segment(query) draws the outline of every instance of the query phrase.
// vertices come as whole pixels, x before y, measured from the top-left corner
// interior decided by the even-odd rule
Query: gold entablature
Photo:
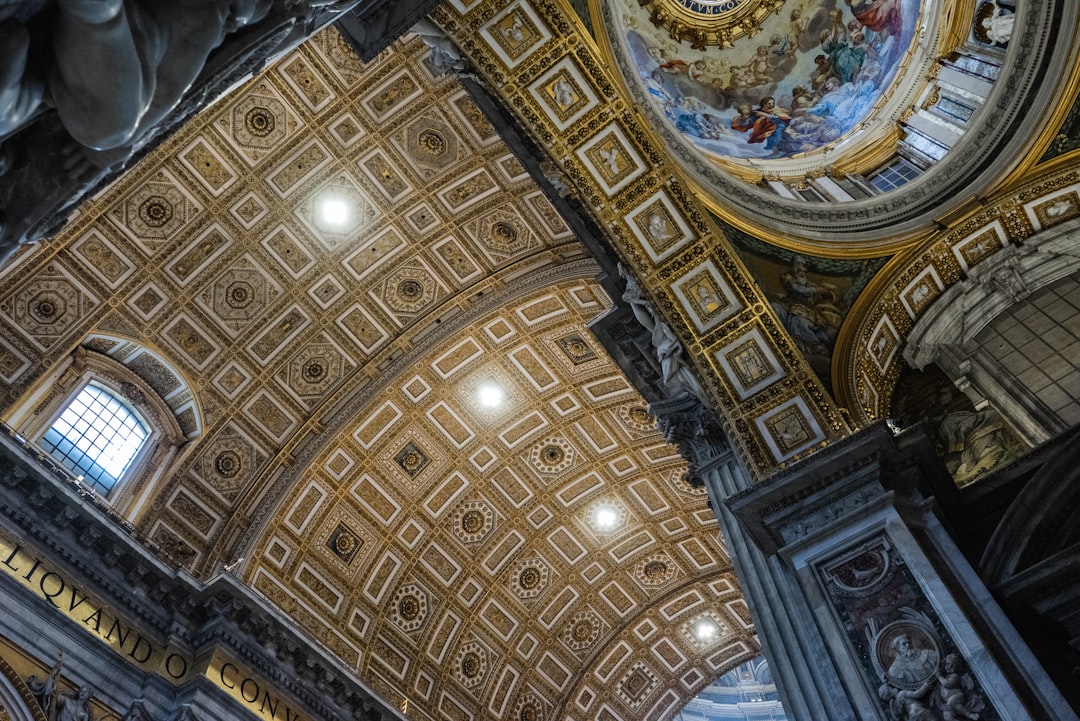
[[[687,42],[692,49],[705,50],[707,46],[731,47],[735,40],[745,37],[753,37],[760,29],[762,23],[769,15],[778,11],[783,5],[783,0],[638,0],[641,6],[648,10],[651,22],[658,27],[663,26],[675,42]]]

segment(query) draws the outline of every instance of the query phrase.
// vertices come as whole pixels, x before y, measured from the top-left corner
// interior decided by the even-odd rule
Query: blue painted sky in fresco
[[[841,138],[865,119],[884,90],[894,80],[902,59],[915,37],[919,12],[918,0],[789,0],[776,15],[770,16],[755,37],[738,40],[733,48],[693,51],[684,43],[676,47],[662,30],[654,30],[647,20],[626,32],[626,43],[633,61],[653,103],[686,139],[707,153],[736,158],[782,158],[815,151]]]

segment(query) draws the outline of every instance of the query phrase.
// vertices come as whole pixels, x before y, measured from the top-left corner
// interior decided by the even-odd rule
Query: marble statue
[[[712,407],[703,388],[684,358],[682,344],[670,326],[660,319],[645,296],[640,286],[620,262],[618,267],[620,275],[625,279],[627,285],[621,297],[629,306],[639,323],[650,332],[650,340],[660,366],[662,380],[668,391],[674,394],[684,392],[697,398],[706,407]]]
[[[982,20],[981,25],[988,39],[993,42],[1002,45],[1008,45],[1012,33],[1015,18],[1014,13],[999,6],[993,1],[991,14]]]
[[[46,103],[56,110],[65,129],[78,144],[92,150],[107,151],[131,147],[171,111],[202,70],[211,51],[221,44],[227,34],[265,17],[271,6],[270,0],[233,0],[227,4],[210,0],[173,0],[166,3],[124,0],[56,0],[49,48],[31,47],[25,26],[11,18],[4,21],[0,44],[4,51],[0,64],[9,67],[0,86],[0,94],[18,99],[12,106],[0,105],[0,135],[10,135]],[[41,55],[44,50],[48,59],[42,69],[27,62],[29,54]]]
[[[26,683],[41,707],[45,718],[51,721],[55,716],[55,705],[58,688],[59,677],[63,664],[63,655],[59,654],[56,661],[49,674],[43,679],[38,679],[36,675],[30,677]]]
[[[89,686],[83,685],[76,692],[61,691],[59,686],[60,674],[63,667],[63,655],[60,654],[47,677],[43,679],[31,675],[26,684],[37,700],[47,721],[93,721],[93,710],[90,704],[90,699],[93,689]]]
[[[955,650],[947,653],[943,650],[944,641],[927,614],[902,605],[894,611],[899,619],[880,628],[873,618],[868,619],[866,637],[873,651],[872,660],[880,680],[878,695],[887,707],[891,721],[968,721],[1000,718],[988,708],[975,680],[967,671],[962,658]]]
[[[89,700],[92,689],[85,685],[80,687],[77,693],[65,692],[57,694],[55,705],[55,717],[49,721],[93,721],[93,713]]]
[[[466,64],[458,48],[444,31],[426,18],[422,18],[412,29],[431,50],[427,62],[434,75],[439,76],[462,72],[466,69]]]

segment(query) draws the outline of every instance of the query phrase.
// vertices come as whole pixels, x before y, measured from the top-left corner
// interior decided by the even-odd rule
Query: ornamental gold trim
[[[638,0],[639,4],[648,11],[653,25],[665,28],[672,39],[680,43],[687,42],[692,49],[705,50],[708,46],[731,47],[735,41],[743,37],[751,37],[759,31],[762,23],[769,15],[778,12],[785,0]]]

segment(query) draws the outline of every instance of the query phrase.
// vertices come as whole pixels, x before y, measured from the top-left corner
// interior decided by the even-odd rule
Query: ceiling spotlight
[[[481,385],[478,390],[478,398],[482,406],[489,408],[495,408],[502,404],[505,397],[505,391],[497,384],[489,381]]]
[[[321,199],[318,210],[320,219],[324,225],[332,227],[340,227],[345,225],[349,221],[350,213],[350,208],[347,202],[339,198],[332,197]]]
[[[693,625],[693,633],[697,640],[703,642],[707,642],[716,638],[719,629],[716,623],[710,619],[702,619]]]
[[[618,524],[618,514],[615,508],[611,506],[605,505],[597,508],[594,517],[594,524],[597,530],[605,531],[613,529]]]

